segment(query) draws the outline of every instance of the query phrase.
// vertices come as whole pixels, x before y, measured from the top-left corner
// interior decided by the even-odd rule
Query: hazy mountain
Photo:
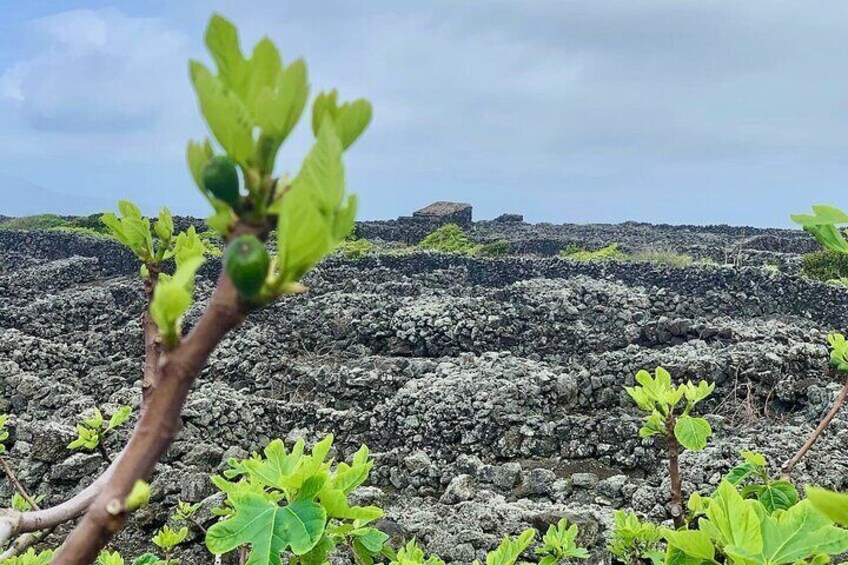
[[[63,193],[50,190],[26,180],[10,176],[0,175],[0,215],[13,216],[22,216],[45,213],[51,213],[63,215],[82,215],[106,211],[114,207],[114,203],[104,198]]]

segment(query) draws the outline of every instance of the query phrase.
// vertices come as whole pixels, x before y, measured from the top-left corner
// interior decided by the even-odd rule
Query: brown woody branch
[[[666,439],[669,455],[669,473],[671,485],[671,494],[670,509],[675,529],[679,529],[685,526],[685,519],[683,513],[682,482],[679,465],[679,456],[680,448],[679,443],[674,433],[675,418],[672,416],[666,421]]]
[[[100,477],[73,497],[53,507],[26,512],[21,512],[10,510],[0,510],[0,547],[14,536],[48,530],[75,519],[83,514],[108,480],[117,463],[112,463]],[[116,460],[120,459],[124,453],[120,453]],[[5,558],[5,552],[0,558]]]
[[[0,509],[0,547],[4,546],[13,536],[20,536],[0,556],[0,562],[19,554],[40,541],[61,524],[74,520],[83,515],[111,476],[116,465],[100,443],[101,456],[109,465],[102,475],[78,494],[58,505],[47,509],[40,509],[22,487],[4,460],[0,460],[0,464],[17,490],[30,504],[34,511],[28,512],[4,511]],[[149,311],[149,307],[160,272],[158,265],[147,265],[150,277],[145,282],[144,290],[147,300],[147,305],[142,316],[142,325],[144,337],[144,355],[141,408],[140,413],[144,411],[147,400],[158,382],[158,368],[161,351],[158,335],[158,329]],[[123,450],[117,458],[123,456]]]
[[[784,476],[788,476],[794,469],[798,463],[815,443],[824,431],[839,412],[848,397],[848,378],[846,381],[830,410],[818,425],[795,455],[783,465],[781,471]]]
[[[144,337],[144,355],[142,389],[142,406],[155,389],[158,381],[158,370],[161,353],[161,346],[157,327],[149,308],[159,276],[159,265],[152,264],[147,266],[149,278],[145,280],[144,288],[148,305],[142,315],[142,325]]]
[[[161,352],[158,378],[123,455],[119,460],[113,474],[82,520],[55,555],[53,565],[76,565],[93,562],[112,536],[124,526],[128,514],[124,502],[137,481],[147,479],[162,455],[172,443],[181,426],[181,414],[191,387],[217,345],[229,331],[242,323],[250,309],[240,299],[237,291],[223,270],[209,305],[191,332],[173,350]],[[234,235],[246,234],[265,235],[262,231],[239,224]]]

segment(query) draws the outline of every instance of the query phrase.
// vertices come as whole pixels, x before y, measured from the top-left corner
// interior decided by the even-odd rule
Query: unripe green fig
[[[241,295],[248,299],[255,298],[261,289],[267,276],[270,264],[270,258],[262,242],[253,235],[241,235],[229,243],[224,255],[224,265],[226,272]]]
[[[214,156],[204,167],[202,173],[202,181],[207,191],[217,198],[225,202],[234,208],[238,205],[239,193],[239,180],[235,162],[230,158],[226,156]]]

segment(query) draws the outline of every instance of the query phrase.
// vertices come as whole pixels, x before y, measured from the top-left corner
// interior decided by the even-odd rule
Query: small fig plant
[[[633,565],[647,561],[655,565],[718,565],[809,565],[829,563],[831,557],[848,552],[848,529],[844,529],[848,515],[847,496],[811,486],[807,488],[808,498],[802,498],[794,485],[786,479],[774,479],[769,473],[766,458],[759,453],[743,451],[741,463],[729,471],[714,492],[707,497],[695,491],[687,501],[687,513],[674,514],[672,505],[673,528],[643,522],[634,514],[616,513],[613,533],[608,548],[619,562]],[[642,370],[636,377],[639,387],[628,387],[627,391],[642,411],[650,412],[640,436],[664,435],[667,442],[676,440],[687,448],[703,449],[712,432],[707,423],[687,424],[677,431],[677,423],[690,415],[691,409],[712,392],[713,386],[702,381],[698,386],[688,383],[674,387],[667,371],[657,369],[655,379]],[[673,504],[679,493],[673,486],[671,495]],[[670,475],[679,470],[670,464]],[[669,448],[669,460],[675,455]],[[661,552],[661,539],[666,550]]]
[[[671,482],[671,496],[670,511],[676,527],[681,527],[684,523],[682,481],[679,464],[680,447],[694,451],[703,450],[712,432],[710,425],[705,419],[691,415],[693,408],[712,393],[714,385],[701,380],[697,386],[690,382],[675,387],[672,383],[671,375],[662,367],[657,367],[653,378],[647,371],[641,370],[634,376],[638,386],[624,387],[638,407],[647,414],[643,425],[639,431],[640,438],[659,436],[665,440],[669,456],[669,474]]]
[[[126,422],[132,413],[132,406],[120,406],[111,416],[107,423],[100,410],[95,407],[90,416],[84,418],[76,425],[77,437],[68,445],[68,449],[77,450],[98,451],[106,462],[111,463],[112,459],[105,446],[104,442],[115,430]]]

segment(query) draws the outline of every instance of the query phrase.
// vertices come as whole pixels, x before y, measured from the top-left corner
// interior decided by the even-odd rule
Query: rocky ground
[[[810,249],[810,240],[795,232],[682,228],[677,238],[672,227],[594,226],[584,234],[587,242],[651,240],[724,258],[746,248],[750,258],[765,253],[783,272],[753,266],[695,265],[682,269],[631,263],[586,264],[529,256],[490,260],[432,254],[370,257],[359,261],[330,258],[308,277],[309,294],[284,300],[254,316],[221,344],[188,401],[182,434],[159,468],[153,482],[155,504],[136,515],[116,546],[138,554],[152,531],[166,520],[177,499],[204,503],[203,520],[217,501],[208,478],[228,457],[259,449],[273,437],[313,439],[334,432],[340,459],[366,442],[377,457],[370,484],[356,495],[388,509],[382,527],[396,536],[417,539],[449,561],[466,564],[495,546],[500,537],[530,525],[542,528],[564,515],[581,525],[582,540],[602,562],[604,540],[614,508],[633,508],[647,516],[664,520],[668,486],[661,451],[653,441],[637,439],[640,418],[623,390],[638,369],[665,366],[676,378],[716,381],[715,397],[704,406],[716,434],[705,452],[683,455],[685,489],[710,492],[743,448],[761,450],[777,465],[791,455],[834,400],[841,383],[827,373],[826,333],[843,328],[848,317],[848,291],[805,280],[792,273],[799,252]],[[5,233],[0,240],[0,412],[13,414],[9,458],[25,484],[54,504],[89,482],[103,466],[100,456],[67,450],[80,414],[96,404],[108,413],[119,404],[138,404],[142,351],[140,316],[145,302],[132,260],[112,243],[70,233]],[[798,480],[848,489],[848,415],[840,416],[798,469]],[[499,231],[481,222],[474,233],[523,241],[580,238],[549,227],[510,226]],[[217,265],[205,269],[189,325],[207,300]],[[209,563],[196,542],[181,551],[184,564]],[[4,482],[0,487],[0,504],[11,495]],[[117,450],[124,433],[108,446]]]

